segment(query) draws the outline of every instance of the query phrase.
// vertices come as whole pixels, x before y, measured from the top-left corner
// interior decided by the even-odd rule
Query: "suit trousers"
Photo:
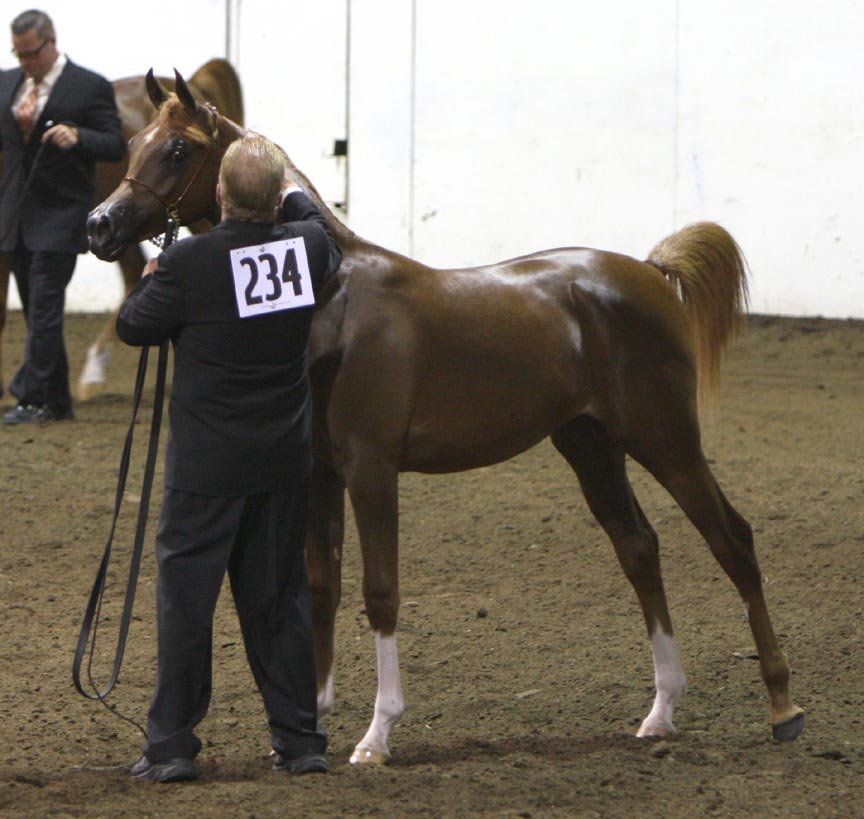
[[[151,762],[160,763],[176,757],[195,758],[202,746],[194,730],[208,711],[212,689],[212,628],[216,602],[227,570],[250,667],[267,711],[272,747],[286,759],[326,750],[326,735],[317,728],[317,700],[312,617],[305,562],[305,538],[308,479],[283,490],[244,497],[204,496],[166,488],[156,542],[157,564],[158,681],[148,716],[148,739],[143,752]]]
[[[72,413],[72,401],[69,384],[69,370],[63,328],[65,301],[65,290],[73,274],[77,258],[75,253],[39,251],[29,251],[20,244],[12,258],[14,273],[27,325],[27,338],[24,361],[10,385],[10,392],[23,404],[48,405],[58,418],[70,417]]]

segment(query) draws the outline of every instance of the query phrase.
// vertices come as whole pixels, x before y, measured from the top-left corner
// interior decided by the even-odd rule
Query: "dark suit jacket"
[[[117,112],[113,86],[100,75],[67,61],[35,125],[30,141],[25,145],[12,111],[12,105],[17,90],[26,77],[24,71],[18,68],[0,73],[0,148],[4,153],[3,172],[0,188],[0,236],[5,237],[1,250],[14,251],[18,239],[19,223],[25,245],[32,250],[82,253],[87,250],[86,218],[94,205],[94,169],[96,160],[117,161],[125,155],[125,141]],[[48,122],[74,124],[81,140],[74,148],[65,151],[49,144],[44,148],[27,195],[19,209],[18,205]]]
[[[338,267],[342,257],[320,212],[303,192],[288,194],[282,212],[288,224],[266,225],[227,219],[209,233],[180,240],[160,255],[155,273],[142,279],[121,308],[117,324],[119,338],[131,345],[157,345],[170,337],[174,348],[173,381],[169,412],[170,430],[166,452],[165,486],[204,495],[247,495],[284,488],[289,482],[305,478],[310,469],[310,401],[307,370],[307,345],[314,306],[299,307],[241,318],[239,304],[244,287],[235,283],[229,251],[292,237],[303,237],[312,282],[301,280],[298,286],[307,294],[311,284],[315,294]],[[269,266],[261,264],[261,279],[266,281]],[[291,281],[278,287],[292,287]]]

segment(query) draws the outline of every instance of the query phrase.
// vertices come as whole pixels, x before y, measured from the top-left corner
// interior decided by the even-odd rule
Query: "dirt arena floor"
[[[771,742],[765,696],[742,606],[731,585],[672,500],[635,466],[631,474],[644,510],[660,536],[666,584],[690,688],[677,713],[678,738],[668,741],[638,741],[633,734],[651,705],[653,681],[650,650],[635,597],[617,565],[611,547],[589,514],[574,478],[548,442],[501,466],[453,476],[405,475],[402,484],[402,601],[400,643],[407,711],[392,740],[393,763],[382,769],[352,768],[346,761],[369,721],[374,700],[374,644],[363,614],[356,535],[349,526],[344,599],[338,627],[337,710],[325,721],[331,739],[331,774],[296,779],[270,772],[265,720],[245,662],[230,598],[224,594],[217,613],[214,701],[204,724],[200,782],[163,786],[133,781],[121,767],[139,756],[140,732],[101,705],[79,697],[71,684],[71,662],[84,609],[108,532],[121,450],[130,417],[135,351],[117,350],[109,391],[79,408],[75,423],[0,429],[0,812],[2,819],[153,817],[231,819],[357,817],[569,819],[573,817],[862,817],[864,785],[864,323],[751,317],[727,361],[719,401],[705,424],[705,447],[726,494],[753,526],[774,624],[793,668],[793,692],[807,713],[804,734],[791,745]],[[154,674],[154,508],[123,674],[110,702],[129,717],[144,720]],[[114,559],[102,644],[109,645],[119,610],[113,603],[126,572],[147,428],[139,422],[136,452]],[[67,332],[74,375],[104,317],[72,315]],[[24,332],[20,313],[12,313],[5,340],[7,377],[20,360]]]

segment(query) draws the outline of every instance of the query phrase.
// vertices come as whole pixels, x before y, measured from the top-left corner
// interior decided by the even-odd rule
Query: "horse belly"
[[[503,344],[496,348],[464,346],[455,354],[429,362],[417,392],[402,453],[400,469],[427,472],[459,471],[501,462],[533,446],[580,412],[590,400],[589,382],[579,350],[566,335],[555,344]]]

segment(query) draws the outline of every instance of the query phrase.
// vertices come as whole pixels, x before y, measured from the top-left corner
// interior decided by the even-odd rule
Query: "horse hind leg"
[[[113,346],[116,341],[116,323],[119,309],[113,313],[100,332],[99,336],[88,349],[85,361],[76,386],[76,396],[80,402],[90,400],[103,391],[106,383],[106,372]],[[124,280],[124,299],[132,290],[140,278],[146,259],[139,246],[137,244],[129,246],[119,260]]]
[[[613,442],[603,426],[593,418],[581,415],[551,435],[553,443],[575,471],[590,509],[613,543],[618,559],[639,600],[652,646],[656,693],[652,708],[641,724],[636,736],[668,737],[676,733],[673,720],[676,705],[686,690],[686,680],[675,641],[660,569],[658,539],[640,508],[626,475],[624,451]]]
[[[314,464],[310,483],[309,516],[306,545],[306,558],[315,633],[315,648],[319,717],[330,713],[333,707],[335,695],[333,667],[336,614],[341,600],[341,575],[344,534],[344,484],[334,471],[317,459]]]
[[[718,562],[732,581],[744,602],[749,623],[758,651],[761,674],[767,687],[771,725],[774,739],[782,741],[795,739],[803,730],[803,710],[793,703],[789,689],[790,672],[787,660],[780,648],[774,632],[764,595],[761,573],[756,559],[751,527],[730,504],[719,487],[703,455],[695,421],[678,425],[670,414],[667,419],[665,440],[649,452],[634,452],[633,456],[648,469],[671,494],[706,541]]]

